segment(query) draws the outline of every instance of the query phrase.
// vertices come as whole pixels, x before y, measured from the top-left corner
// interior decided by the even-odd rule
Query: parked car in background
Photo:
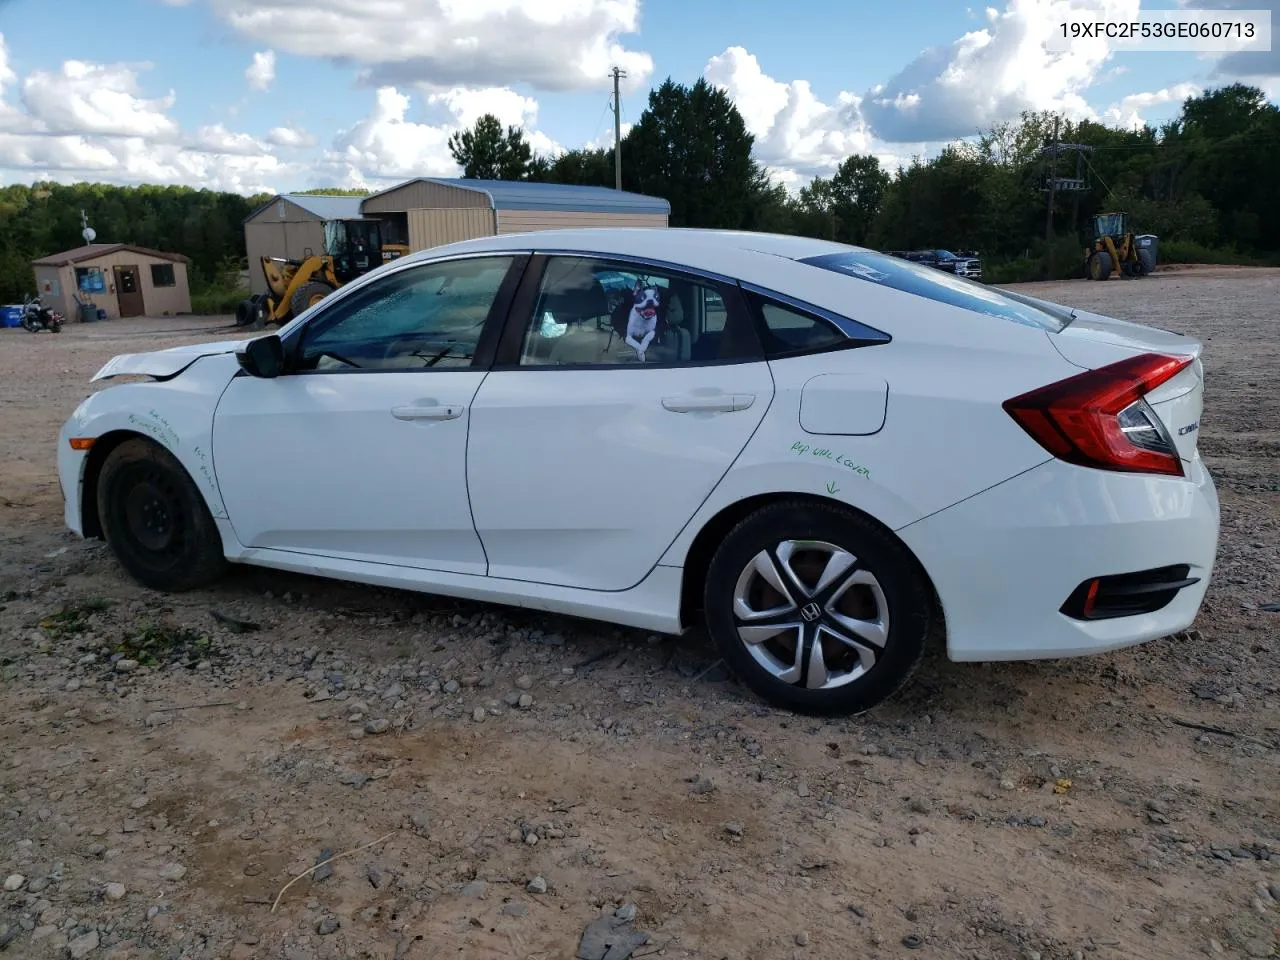
[[[957,253],[946,249],[924,249],[912,251],[890,251],[891,255],[913,262],[936,268],[969,279],[982,281],[982,268],[981,261],[976,252]]]

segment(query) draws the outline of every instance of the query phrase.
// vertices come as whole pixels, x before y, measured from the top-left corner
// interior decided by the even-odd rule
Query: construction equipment
[[[260,257],[260,263],[269,293],[256,295],[241,302],[236,311],[236,325],[256,327],[286,323],[343,285],[407,252],[407,247],[382,243],[380,221],[372,219],[327,220],[324,225],[324,254],[309,253],[300,260],[269,256]]]
[[[1130,278],[1143,276],[1150,272],[1154,265],[1140,255],[1134,233],[1129,230],[1127,212],[1110,212],[1097,215],[1093,218],[1094,230],[1093,246],[1085,248],[1085,260],[1086,276],[1093,280],[1107,280],[1114,276]]]

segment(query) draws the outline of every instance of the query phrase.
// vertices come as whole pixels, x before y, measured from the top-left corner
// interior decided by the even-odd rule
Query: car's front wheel
[[[923,655],[932,617],[932,592],[903,544],[860,514],[834,506],[794,500],[765,506],[740,522],[724,540],[711,561],[705,583],[704,608],[708,631],[729,668],[755,693],[774,705],[800,713],[824,715],[854,715],[876,706],[897,692],[913,674]]]
[[[140,438],[127,440],[111,450],[103,464],[97,487],[98,512],[105,540],[128,573],[144,586],[163,591],[183,591],[210,584],[223,572],[226,563],[219,532],[201,494],[182,465],[171,453],[152,441]]]

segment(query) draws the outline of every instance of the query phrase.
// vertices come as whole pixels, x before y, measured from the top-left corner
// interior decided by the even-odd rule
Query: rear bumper
[[[1219,511],[1217,493],[1209,473],[1196,458],[1186,479],[1110,473],[1052,461],[898,531],[932,577],[947,621],[948,653],[952,660],[1024,660],[1087,655],[1126,647],[1182,631],[1194,622],[1208,586],[1217,554]],[[1092,578],[1135,573],[1185,565],[1185,579],[1195,579],[1154,610],[1104,619],[1077,619],[1061,610],[1075,591]]]

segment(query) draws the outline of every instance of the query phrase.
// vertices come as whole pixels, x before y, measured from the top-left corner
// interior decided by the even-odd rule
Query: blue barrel
[[[21,305],[5,305],[0,307],[0,327],[17,327],[21,326],[22,309]]]

